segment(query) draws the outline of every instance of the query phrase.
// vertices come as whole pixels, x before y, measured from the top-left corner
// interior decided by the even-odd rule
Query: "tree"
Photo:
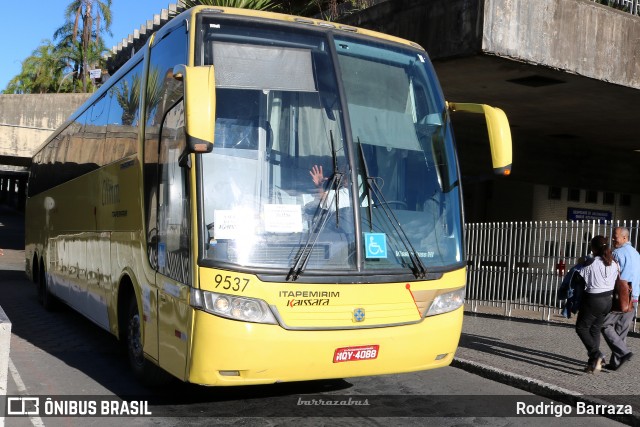
[[[205,5],[227,7],[243,8],[257,10],[274,10],[278,8],[280,2],[273,0],[180,0],[180,3],[183,7],[188,8],[198,5]]]
[[[105,50],[102,34],[111,34],[111,0],[72,0],[65,10],[66,23],[54,33],[55,46],[49,41],[37,48],[31,56],[23,61],[22,71],[10,81],[4,93],[31,93],[88,91],[87,77],[90,68],[102,68],[103,59],[102,54]],[[282,12],[297,15],[318,17],[328,20],[333,20],[350,10],[366,8],[372,5],[375,0],[178,0],[181,6],[188,8],[198,5],[207,5]]]
[[[65,12],[66,24],[58,31],[63,30],[60,34],[65,34],[64,41],[64,47],[70,51],[75,51],[72,55],[69,51],[69,57],[74,57],[80,62],[75,62],[73,66],[82,83],[82,91],[87,93],[87,77],[90,67],[96,66],[100,60],[104,47],[101,35],[105,32],[109,34],[112,20],[111,11],[112,0],[73,0],[67,7]]]
[[[318,17],[325,20],[335,20],[342,14],[355,10],[359,10],[369,7],[373,4],[374,0],[180,0],[180,4],[187,8],[199,5],[203,5],[244,8],[248,9],[278,11],[290,14],[304,16]]]
[[[50,40],[43,40],[41,45],[34,50],[31,55],[22,62],[21,72],[10,81],[4,93],[43,93],[56,92],[61,79],[64,66],[64,62],[53,44]]]
[[[73,35],[73,28],[74,26],[72,22],[68,22],[54,32],[54,39],[58,41],[56,48],[65,63],[65,67],[63,79],[65,82],[65,86],[60,88],[62,92],[74,92],[82,90],[80,80],[80,68],[83,61],[82,49],[78,40]],[[69,84],[66,81],[67,77],[71,77]]]

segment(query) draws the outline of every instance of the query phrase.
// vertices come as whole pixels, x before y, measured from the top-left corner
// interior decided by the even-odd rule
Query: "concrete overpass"
[[[363,11],[347,16],[342,22],[388,33],[416,41],[427,49],[434,63],[447,100],[463,102],[482,102],[503,108],[511,121],[514,147],[514,167],[512,176],[505,180],[488,175],[488,150],[485,144],[474,142],[483,125],[475,116],[454,115],[467,201],[467,218],[471,220],[529,219],[532,201],[522,204],[522,194],[529,194],[533,185],[549,185],[605,192],[610,191],[632,195],[633,205],[640,205],[640,191],[636,189],[640,171],[636,164],[640,142],[636,136],[635,118],[640,116],[640,18],[587,0],[384,0]],[[114,50],[112,64],[125,59],[144,42],[140,31],[129,36],[126,43]],[[484,205],[494,195],[494,206],[489,209]],[[505,210],[501,207],[510,203],[515,206]],[[3,141],[0,136],[0,156]]]
[[[61,125],[91,94],[39,94],[11,95],[0,95],[0,203],[6,203],[17,206],[23,206],[25,198],[25,191],[28,173],[27,169],[31,162],[31,158],[35,151],[56,128]]]
[[[518,197],[522,192],[531,193],[531,183],[605,192],[630,193],[636,212],[639,204],[640,169],[638,165],[640,145],[636,121],[640,111],[640,17],[586,0],[393,0],[380,3],[345,20],[349,24],[378,30],[414,40],[427,49],[433,61],[447,100],[463,102],[484,102],[505,109],[512,127],[514,158],[513,174],[507,181],[497,182],[487,174],[488,153],[484,144],[470,143],[481,130],[475,116],[454,115],[455,131],[459,147],[466,194],[475,200],[467,200],[467,218],[473,221],[498,220],[531,220],[532,199]],[[482,204],[493,196],[496,200],[492,209],[473,205]],[[512,201],[522,207],[506,208]]]

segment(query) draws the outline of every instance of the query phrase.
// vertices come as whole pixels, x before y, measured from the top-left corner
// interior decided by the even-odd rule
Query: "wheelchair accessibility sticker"
[[[366,258],[387,258],[387,249],[386,234],[382,233],[365,233],[365,248]]]

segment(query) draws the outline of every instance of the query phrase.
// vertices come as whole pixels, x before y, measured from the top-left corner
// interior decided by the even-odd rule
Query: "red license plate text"
[[[333,362],[335,363],[351,361],[356,361],[376,359],[379,353],[379,345],[366,345],[368,346],[345,347],[336,349],[334,353]]]

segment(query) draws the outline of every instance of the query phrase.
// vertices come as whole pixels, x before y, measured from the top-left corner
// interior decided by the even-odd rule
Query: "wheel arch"
[[[40,268],[41,262],[39,259],[37,252],[34,252],[31,262],[31,277],[30,277],[32,282],[37,284],[39,283],[40,273]]]
[[[38,284],[42,283],[43,280],[46,280],[46,276],[45,261],[43,256],[40,256],[39,259],[38,273]]]
[[[126,326],[130,298],[135,298],[137,303],[139,304],[139,299],[135,291],[133,280],[130,275],[125,273],[122,276],[119,281],[117,300],[117,323],[118,327],[117,336],[122,343],[126,343]]]

